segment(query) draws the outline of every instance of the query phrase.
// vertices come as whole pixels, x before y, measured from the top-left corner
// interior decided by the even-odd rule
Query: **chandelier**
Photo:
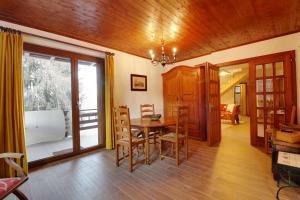
[[[161,55],[159,60],[155,60],[155,55],[153,51],[154,50],[150,50],[149,52],[151,57],[151,63],[155,66],[159,64],[159,63],[164,67],[165,65],[174,64],[176,61],[176,52],[177,50],[174,46],[173,51],[173,56],[172,54],[173,59],[171,61],[170,57],[165,54],[164,44],[164,40],[162,38],[161,43]]]

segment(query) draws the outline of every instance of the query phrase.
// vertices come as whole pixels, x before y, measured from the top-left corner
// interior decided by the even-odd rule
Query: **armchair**
[[[25,182],[29,179],[28,178],[25,174],[23,170],[14,160],[15,159],[21,159],[23,158],[23,154],[17,153],[3,153],[1,154],[0,155],[0,159],[4,159],[6,163],[20,174],[20,177],[6,178],[0,178],[0,200],[4,199],[6,197],[10,194],[12,193],[17,196],[20,200],[28,200],[28,198],[17,188],[20,186]]]
[[[220,108],[221,119],[230,120],[231,120],[231,123],[234,124],[236,123],[239,124],[240,105],[232,104],[222,104],[221,103]]]

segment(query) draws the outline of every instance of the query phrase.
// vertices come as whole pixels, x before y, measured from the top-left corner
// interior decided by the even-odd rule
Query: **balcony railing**
[[[98,128],[99,125],[98,120],[98,110],[96,109],[86,109],[84,110],[80,110],[80,130],[84,130]]]

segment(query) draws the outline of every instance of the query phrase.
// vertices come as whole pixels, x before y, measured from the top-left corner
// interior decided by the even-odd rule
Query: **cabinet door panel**
[[[175,117],[176,113],[176,108],[178,101],[179,92],[179,88],[177,72],[173,72],[175,73],[168,74],[164,79],[164,111],[165,117]]]
[[[197,136],[195,132],[195,130],[199,130],[199,79],[198,70],[189,70],[187,71],[182,71],[180,74],[180,83],[181,93],[180,95],[182,104],[187,105],[189,108],[189,122],[190,136],[194,136],[195,137]]]

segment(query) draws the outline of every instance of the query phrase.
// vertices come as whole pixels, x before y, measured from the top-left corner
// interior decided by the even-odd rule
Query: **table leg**
[[[146,155],[145,154],[146,160],[146,164],[150,164],[149,153],[150,155],[149,140],[149,131],[148,127],[145,127],[144,129],[145,137],[145,141]]]

